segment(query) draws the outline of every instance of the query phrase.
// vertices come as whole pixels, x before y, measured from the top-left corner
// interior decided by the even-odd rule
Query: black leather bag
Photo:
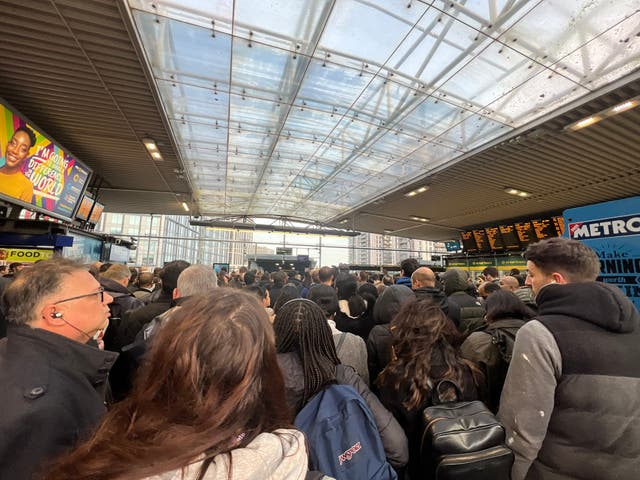
[[[432,391],[432,406],[425,409],[422,416],[423,424],[423,433],[421,445],[421,457],[426,479],[443,480],[508,480],[513,462],[513,453],[504,445],[505,437],[504,429],[490,410],[481,401],[451,402],[442,403],[442,390],[448,385],[454,389],[457,399],[462,397],[460,389],[456,383],[449,380],[442,380]]]

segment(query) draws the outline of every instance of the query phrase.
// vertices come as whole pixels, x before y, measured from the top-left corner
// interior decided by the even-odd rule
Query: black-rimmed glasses
[[[100,300],[102,304],[104,300],[104,287],[100,287],[98,291],[90,293],[72,297],[64,299],[54,303],[54,305],[74,300],[91,296],[96,295],[100,295]]]

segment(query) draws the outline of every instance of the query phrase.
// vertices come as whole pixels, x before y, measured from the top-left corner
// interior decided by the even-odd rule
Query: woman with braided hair
[[[277,313],[274,325],[278,361],[284,378],[287,403],[296,415],[315,394],[331,384],[350,385],[360,394],[373,414],[382,442],[388,462],[395,468],[403,467],[408,461],[407,439],[402,429],[394,417],[379,401],[352,367],[341,364],[337,356],[332,334],[323,310],[314,302],[306,299],[294,299],[283,305]]]
[[[408,470],[411,478],[420,478],[421,412],[431,404],[431,389],[444,379],[452,380],[461,388],[462,396],[459,401],[478,400],[478,392],[476,387],[482,380],[482,375],[477,366],[459,356],[458,347],[461,342],[461,336],[454,324],[442,311],[439,305],[427,300],[420,300],[404,304],[392,320],[390,328],[392,339],[392,359],[377,379],[381,401],[393,414],[402,426],[409,440],[409,450],[410,454]],[[453,393],[445,389],[443,393],[449,395]],[[446,400],[456,400],[455,394]]]

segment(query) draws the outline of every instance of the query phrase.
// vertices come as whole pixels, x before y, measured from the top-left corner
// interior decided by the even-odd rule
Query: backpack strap
[[[341,335],[337,345],[336,348],[336,355],[338,355],[345,340],[347,334],[346,332]]]

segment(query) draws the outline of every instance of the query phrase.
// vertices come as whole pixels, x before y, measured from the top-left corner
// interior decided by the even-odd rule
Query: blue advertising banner
[[[607,202],[565,210],[563,214],[567,226],[565,236],[582,241],[596,252],[600,260],[601,275],[597,280],[617,285],[634,303],[640,311],[640,196],[620,200]]]

